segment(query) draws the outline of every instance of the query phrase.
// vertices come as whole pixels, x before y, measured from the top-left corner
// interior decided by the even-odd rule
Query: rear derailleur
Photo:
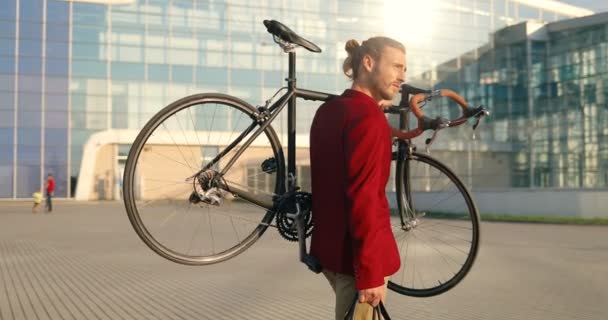
[[[209,205],[220,206],[223,202],[226,192],[219,187],[221,185],[226,185],[221,183],[222,180],[218,173],[212,169],[208,169],[199,173],[191,178],[193,183],[193,190],[189,198],[189,202],[193,204],[203,203]]]

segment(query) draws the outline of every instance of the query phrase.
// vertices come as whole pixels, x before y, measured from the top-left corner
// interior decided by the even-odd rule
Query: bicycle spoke
[[[197,234],[197,232],[193,232],[193,233],[190,239],[190,243],[187,251],[185,251],[189,254],[190,253],[192,249],[192,245],[194,242],[195,238]],[[195,229],[198,230],[200,230],[200,226],[202,221],[200,214],[199,216],[198,223]],[[190,207],[188,207],[188,215],[190,212]]]
[[[428,156],[414,154],[408,163],[410,171],[402,170],[402,174],[410,179],[404,182],[407,190],[411,190],[411,193],[402,195],[406,201],[402,210],[411,210],[412,218],[408,223],[409,231],[401,230],[400,224],[393,220],[393,226],[402,261],[399,278],[393,278],[401,283],[394,283],[393,289],[404,294],[423,297],[441,293],[458,283],[470,268],[477,248],[477,217],[470,204],[470,198],[463,185],[450,171]]]
[[[454,225],[447,223],[436,221],[433,222],[435,223],[430,225],[439,225],[446,226],[454,228],[464,229],[468,230],[472,230],[472,227],[466,227],[462,226]]]
[[[184,137],[185,142],[188,149],[189,150],[192,157],[193,161],[197,162],[197,158],[194,153],[193,149],[190,144],[188,140],[188,136],[184,130],[180,120],[179,119],[179,115],[178,117],[176,113],[176,117],[175,118],[182,133]],[[195,128],[193,128],[194,133],[195,132]],[[198,168],[198,166],[195,166],[195,168]]]
[[[443,258],[446,254],[442,252],[442,251],[435,247],[433,247],[428,244],[430,242],[427,240],[425,240],[420,237],[414,233],[414,237],[422,242],[422,244],[428,248],[429,249],[435,251],[440,254],[438,255]],[[429,238],[438,240],[443,243],[456,250],[463,254],[467,255],[468,253],[461,249],[447,243],[435,237],[431,237]],[[459,263],[455,261],[454,261],[453,262],[457,264]]]
[[[169,160],[173,162],[181,165],[190,169],[193,169],[186,163],[188,162],[184,163],[180,162],[172,158],[170,158],[164,155],[153,150],[151,152]]]
[[[166,116],[159,118],[144,127],[145,136],[137,138],[133,147],[139,149],[135,165],[127,165],[131,177],[128,195],[135,200],[132,207],[127,206],[129,215],[137,217],[132,222],[137,225],[135,229],[154,251],[172,260],[190,264],[205,264],[232,256],[241,251],[242,247],[251,245],[270,224],[275,213],[255,202],[271,206],[276,190],[284,177],[284,164],[280,164],[277,173],[267,174],[260,169],[264,159],[276,158],[280,150],[277,137],[270,127],[254,138],[251,131],[243,138],[243,131],[251,126],[246,124],[253,119],[252,108],[228,97],[202,94],[184,100],[166,111]],[[218,172],[224,172],[223,176],[198,175],[200,169],[206,166]],[[221,166],[231,163],[230,169],[219,171]],[[243,146],[250,140],[251,144],[243,150]],[[237,191],[242,193],[247,199],[240,197]],[[216,159],[213,166],[208,162]],[[233,144],[231,150],[224,149]],[[233,158],[238,152],[239,158]]]
[[[429,231],[437,233],[437,234],[446,235],[446,234],[452,237],[453,238],[464,242],[471,243],[471,239],[465,239],[455,235],[452,233],[447,232],[444,230],[440,231],[442,232],[436,230],[436,229],[428,227],[425,227],[425,224],[421,224],[421,225],[417,227],[417,229],[422,230],[429,230]]]
[[[193,184],[189,183],[180,182],[178,183],[165,184],[156,187],[143,189],[143,191],[152,191],[169,188],[172,187],[179,185],[182,185],[191,189]]]
[[[207,141],[207,145],[209,145],[210,142],[211,132],[213,129],[213,125],[216,113],[219,105],[217,104],[216,103],[216,107],[213,113],[212,119],[211,120],[211,124],[209,130]]]
[[[177,146],[177,149],[182,157],[182,158],[188,167],[194,172],[196,172],[196,169],[190,166],[179,146],[176,142],[171,133],[167,128],[165,124],[163,123],[162,125],[164,126],[168,133],[174,145]]]
[[[212,254],[215,254],[215,240],[214,236],[213,229],[211,226],[211,214],[209,214],[207,215],[209,228],[210,233],[212,248]]]
[[[189,118],[192,124],[193,132],[194,130],[194,135],[198,144],[198,146],[203,146],[199,138],[198,133],[197,127],[191,113],[191,109],[189,108],[187,108]]]

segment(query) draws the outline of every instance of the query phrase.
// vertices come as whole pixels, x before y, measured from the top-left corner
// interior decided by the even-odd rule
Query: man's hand
[[[375,307],[381,302],[379,301],[384,301],[386,293],[386,286],[382,285],[374,288],[359,290],[359,297],[358,301],[361,303],[368,303],[374,307]]]
[[[379,107],[383,110],[384,110],[392,106],[393,105],[392,100],[381,100],[379,103]]]

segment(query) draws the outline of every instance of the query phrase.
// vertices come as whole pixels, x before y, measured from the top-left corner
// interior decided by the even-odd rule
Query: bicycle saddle
[[[266,27],[268,32],[284,41],[301,46],[312,52],[321,52],[321,50],[318,46],[296,34],[296,33],[283,24],[275,20],[264,20],[263,22]]]

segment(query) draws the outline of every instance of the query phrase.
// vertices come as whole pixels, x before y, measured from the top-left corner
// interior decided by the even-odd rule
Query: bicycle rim
[[[471,268],[476,257],[479,243],[479,215],[470,194],[454,173],[438,161],[428,156],[415,153],[403,163],[398,179],[403,183],[402,203],[404,207],[405,220],[410,222],[410,226],[403,226],[398,215],[392,215],[391,220],[401,259],[401,269],[390,278],[389,288],[404,295],[423,297],[438,295],[452,288],[461,281]]]
[[[265,232],[275,213],[245,200],[233,193],[222,190],[219,194],[222,203],[209,204],[201,201],[193,201],[201,191],[201,186],[193,176],[240,136],[243,131],[253,123],[253,107],[233,97],[216,94],[200,94],[181,99],[164,108],[145,125],[133,144],[126,164],[124,182],[125,205],[131,222],[138,235],[153,251],[170,260],[188,265],[202,265],[220,262],[235,256],[249,247]],[[253,196],[267,201],[280,192],[283,187],[284,165],[282,150],[274,132],[269,125],[238,158],[222,177],[222,182],[228,186],[244,190]],[[220,172],[252,134],[250,133],[212,167],[215,172]],[[261,163],[268,159],[274,159],[276,164],[274,170],[262,170]]]

